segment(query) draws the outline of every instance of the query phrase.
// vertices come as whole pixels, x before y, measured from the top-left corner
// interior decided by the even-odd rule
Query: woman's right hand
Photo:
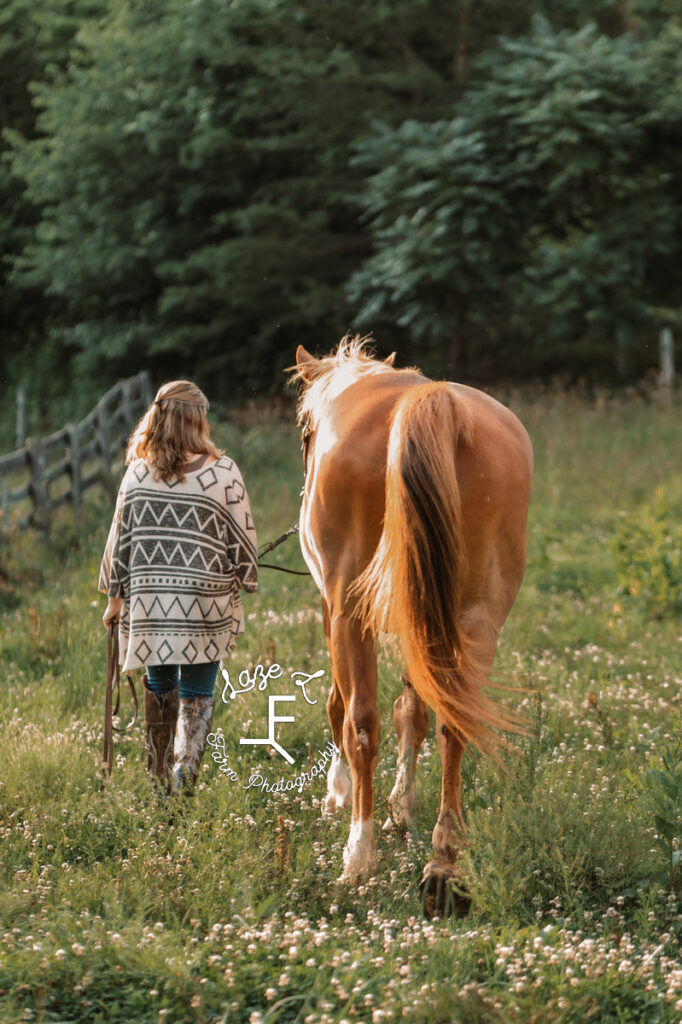
[[[109,597],[107,607],[102,619],[104,627],[108,629],[110,625],[114,625],[118,622],[123,604],[123,599],[121,598]]]

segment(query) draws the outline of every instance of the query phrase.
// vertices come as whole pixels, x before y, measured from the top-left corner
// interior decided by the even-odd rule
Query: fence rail
[[[119,382],[102,396],[93,410],[77,424],[70,424],[46,437],[28,439],[23,447],[0,458],[0,506],[2,527],[12,525],[20,529],[31,527],[48,530],[53,511],[68,503],[76,510],[80,507],[84,492],[98,482],[111,485],[111,468],[134,424],[153,399],[151,380],[146,370],[136,376]],[[9,510],[27,503],[31,506],[23,515],[13,518]]]

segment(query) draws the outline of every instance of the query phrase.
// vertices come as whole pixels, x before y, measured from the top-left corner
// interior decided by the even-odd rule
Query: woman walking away
[[[146,769],[167,793],[193,792],[211,727],[214,707],[213,692],[220,659],[230,653],[245,625],[238,587],[253,593],[257,588],[257,541],[248,497],[237,465],[211,442],[207,417],[208,402],[199,388],[189,381],[173,381],[162,386],[132,435],[127,448],[127,472],[123,478],[100,571],[99,588],[109,599],[103,618],[105,627],[118,621],[120,657],[124,671],[146,666],[144,681]]]

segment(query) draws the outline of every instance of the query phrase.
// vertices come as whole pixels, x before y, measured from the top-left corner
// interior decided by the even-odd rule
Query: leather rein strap
[[[120,703],[120,677],[118,628],[116,622],[107,628],[107,672],[105,702],[104,729],[104,741],[102,761],[102,789],[106,777],[111,774],[113,763],[113,731],[124,732],[135,724],[138,716],[138,700],[133,681],[130,675],[125,673],[131,692],[135,710],[133,719],[127,726],[121,727],[113,726],[113,717],[118,714]],[[116,699],[114,707],[113,700],[114,688],[116,692]]]
[[[268,563],[264,563],[260,559],[265,555],[280,545],[292,535],[298,532],[299,525],[297,520],[285,533],[275,540],[267,544],[259,551],[258,558],[258,567],[272,569],[290,574],[306,576],[311,574],[307,571],[296,570]]]

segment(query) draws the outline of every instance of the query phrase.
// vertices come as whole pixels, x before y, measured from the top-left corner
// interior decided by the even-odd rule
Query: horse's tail
[[[410,681],[419,695],[455,733],[494,758],[503,742],[492,729],[514,729],[514,719],[486,696],[482,689],[488,680],[460,626],[460,605],[467,558],[463,536],[461,502],[456,467],[456,450],[472,444],[472,427],[466,408],[447,383],[430,382],[407,389],[395,407],[388,443],[385,512],[382,536],[372,559],[353,587],[363,625],[376,633],[383,630],[400,636]]]

